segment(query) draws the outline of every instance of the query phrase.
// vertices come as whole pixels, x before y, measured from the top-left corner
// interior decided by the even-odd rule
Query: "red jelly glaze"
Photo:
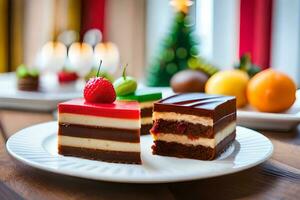
[[[91,103],[87,102],[82,98],[80,99],[76,99],[61,103],[58,105],[58,109],[59,113],[67,113],[74,114],[89,115],[96,116],[113,118],[134,119],[139,119],[140,117],[140,112],[139,103],[134,101],[116,101],[112,103],[109,104],[105,103]]]

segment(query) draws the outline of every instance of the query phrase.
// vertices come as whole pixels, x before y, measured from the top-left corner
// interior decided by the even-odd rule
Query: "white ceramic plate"
[[[290,130],[295,127],[300,123],[300,90],[298,90],[296,94],[296,100],[292,107],[288,110],[282,113],[269,113],[259,112],[255,110],[249,106],[247,106],[244,108],[238,110],[237,115],[237,121],[238,125],[256,129],[270,130],[281,131],[286,131]]]
[[[58,103],[71,99],[81,97],[82,95],[82,90],[84,85],[84,81],[78,81],[74,84],[70,84],[62,86],[59,85],[56,79],[56,76],[43,76],[41,83],[41,90],[38,92],[26,92],[17,90],[16,80],[15,73],[0,74],[0,108],[8,108],[29,110],[46,111],[51,111],[56,109]]]
[[[272,143],[265,137],[259,133],[249,129],[241,127],[237,127],[237,137],[235,142],[217,159],[213,161],[201,161],[189,159],[181,159],[172,157],[158,156],[152,155],[151,150],[152,140],[151,136],[141,136],[141,153],[143,165],[119,164],[88,160],[79,158],[62,156],[57,154],[57,122],[48,122],[24,129],[10,137],[7,143],[7,150],[13,157],[22,162],[36,168],[56,173],[84,178],[106,181],[133,183],[156,183],[184,181],[219,176],[237,172],[259,164],[265,161],[271,156],[273,149]]]

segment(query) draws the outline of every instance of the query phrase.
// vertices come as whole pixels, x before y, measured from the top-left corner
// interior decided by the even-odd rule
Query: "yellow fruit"
[[[280,72],[276,71],[272,69],[268,69],[261,72],[255,75],[250,81],[247,89],[247,93],[248,99],[250,104],[258,110],[264,112],[281,112],[286,110],[292,106],[295,101],[296,97],[296,86],[292,79],[286,75]]]
[[[211,77],[209,79],[206,84],[205,88],[205,92],[209,94],[217,94],[224,95],[235,96],[237,100],[237,107],[241,107],[247,104],[246,90],[249,79],[249,77],[247,73],[243,71],[239,70],[224,70],[226,71],[221,71],[215,74]]]

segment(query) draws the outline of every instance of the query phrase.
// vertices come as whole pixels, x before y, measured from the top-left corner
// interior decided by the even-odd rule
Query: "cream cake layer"
[[[214,148],[222,141],[228,136],[234,132],[236,127],[236,123],[235,121],[230,123],[222,129],[215,134],[215,137],[211,139],[209,138],[200,137],[196,139],[190,139],[188,136],[169,133],[152,133],[153,138],[154,136],[154,141],[156,141],[173,142],[185,145],[191,145],[195,146],[200,145],[202,146]]]
[[[141,109],[150,108],[152,108],[154,103],[157,101],[149,101],[147,102],[140,102],[139,104]]]
[[[159,112],[155,111],[154,113],[153,111],[152,119],[154,120],[161,119],[165,120],[176,121],[180,119],[180,121],[185,121],[194,124],[200,124],[206,126],[213,126],[214,123],[212,118],[204,116],[199,116],[188,114],[184,114],[173,112]]]
[[[109,127],[113,128],[128,129],[139,129],[141,125],[140,124],[140,119],[122,119],[106,117],[87,115],[76,114],[68,113],[60,113],[58,117],[58,119],[59,123],[72,124],[88,126]]]
[[[58,145],[63,146],[67,146],[79,148],[95,149],[100,150],[111,151],[132,152],[140,152],[140,143],[123,142],[107,140],[98,139],[86,138],[75,137],[59,135],[58,138]]]
[[[152,118],[153,117],[144,117],[142,118],[141,119],[141,124],[143,125],[148,124],[152,124],[153,123]]]

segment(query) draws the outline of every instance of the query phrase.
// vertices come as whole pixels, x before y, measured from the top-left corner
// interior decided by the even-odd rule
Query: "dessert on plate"
[[[25,91],[38,91],[39,87],[39,74],[38,70],[34,69],[30,69],[28,68],[24,65],[20,65],[17,69],[16,73],[17,77],[17,86],[18,90]]]
[[[112,162],[131,163],[141,163],[140,156],[140,138],[139,131],[140,127],[139,110],[139,105],[135,102],[124,102],[116,101],[113,103],[108,104],[98,103],[89,103],[82,99],[77,99],[59,104],[58,109],[59,114],[58,115],[59,128],[58,133],[58,143],[59,153],[63,155],[76,156],[92,159]]]
[[[167,156],[171,156],[183,158],[189,158],[203,160],[210,160],[214,159],[220,154],[235,140],[236,130],[236,97],[215,95],[209,95],[201,93],[183,93],[181,94],[177,94],[161,100],[154,104],[153,115],[154,124],[150,132],[154,139],[153,154]]]
[[[112,84],[105,78],[98,77],[89,80],[86,85],[84,91],[84,99],[77,99],[58,104],[58,121],[59,125],[58,134],[58,153],[64,155],[81,157],[89,159],[120,163],[141,164],[140,151],[140,110],[138,102],[120,101],[115,101],[116,97],[115,91]]]
[[[162,98],[162,93],[160,92],[156,92],[152,90],[148,89],[138,89],[132,94],[127,95],[123,96],[118,96],[117,98],[118,100],[135,101],[139,102],[140,107],[141,111],[141,135],[144,135],[149,134],[149,130],[151,129],[153,124],[152,121],[152,115],[153,105],[154,103]]]

